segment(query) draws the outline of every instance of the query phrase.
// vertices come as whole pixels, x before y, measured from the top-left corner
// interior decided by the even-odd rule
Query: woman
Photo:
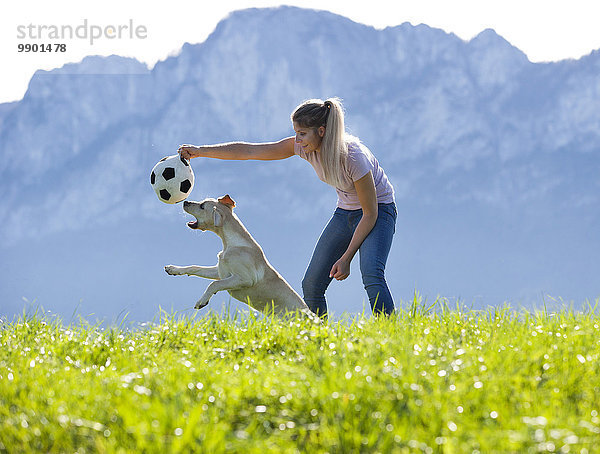
[[[181,145],[179,152],[184,158],[204,157],[241,160],[273,160],[284,159],[297,155],[306,160],[312,165],[321,180],[336,188],[338,199],[337,207],[333,216],[321,234],[302,282],[304,300],[311,310],[321,316],[326,316],[327,310],[325,292],[332,279],[343,280],[350,275],[350,264],[356,252],[360,250],[360,268],[363,282],[374,314],[384,313],[389,316],[394,310],[394,303],[385,279],[384,271],[394,232],[397,214],[394,199],[394,189],[377,160],[359,140],[345,133],[343,108],[338,98],[331,98],[325,101],[315,99],[306,101],[297,107],[292,114],[291,118],[296,135],[276,142],[254,144],[237,142],[206,146]]]

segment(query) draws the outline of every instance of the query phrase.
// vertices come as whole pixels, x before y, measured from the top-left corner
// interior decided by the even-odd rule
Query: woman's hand
[[[346,279],[350,273],[350,261],[342,257],[334,264],[330,272],[330,277],[334,278],[339,281]]]
[[[200,155],[199,150],[199,148],[193,145],[189,145],[187,144],[185,145],[181,145],[178,150],[178,152],[180,156],[188,160],[192,158],[197,157]]]

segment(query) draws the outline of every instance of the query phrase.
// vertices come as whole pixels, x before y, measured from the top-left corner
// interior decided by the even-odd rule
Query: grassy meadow
[[[429,308],[416,300],[391,318],[360,317],[318,324],[304,319],[280,320],[259,316],[221,318],[216,315],[192,318],[162,312],[156,322],[104,327],[81,320],[67,324],[57,318],[36,314],[0,323],[0,452],[87,453],[214,453],[229,452],[252,453],[600,453],[600,320],[594,307],[584,311],[532,312],[507,308],[484,311],[451,310],[441,303]]]

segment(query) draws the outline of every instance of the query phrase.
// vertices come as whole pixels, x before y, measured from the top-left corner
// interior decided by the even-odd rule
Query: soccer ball
[[[194,174],[190,165],[189,161],[178,155],[165,157],[158,162],[152,170],[150,177],[151,184],[159,199],[163,202],[170,204],[174,204],[183,201],[190,193],[194,184]]]

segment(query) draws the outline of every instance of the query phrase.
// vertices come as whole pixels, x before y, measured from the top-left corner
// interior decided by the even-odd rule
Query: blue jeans
[[[325,292],[332,279],[329,275],[332,266],[346,251],[358,223],[362,217],[362,210],[348,210],[337,208],[332,217],[320,236],[302,282],[302,286],[305,302],[312,311],[322,316],[326,315],[327,311]],[[360,266],[363,284],[367,293],[372,310],[375,315],[382,313],[388,315],[394,312],[394,303],[385,279],[385,267],[395,231],[395,226],[397,215],[395,203],[384,204],[380,203],[378,207],[378,217],[376,223],[359,248]]]

